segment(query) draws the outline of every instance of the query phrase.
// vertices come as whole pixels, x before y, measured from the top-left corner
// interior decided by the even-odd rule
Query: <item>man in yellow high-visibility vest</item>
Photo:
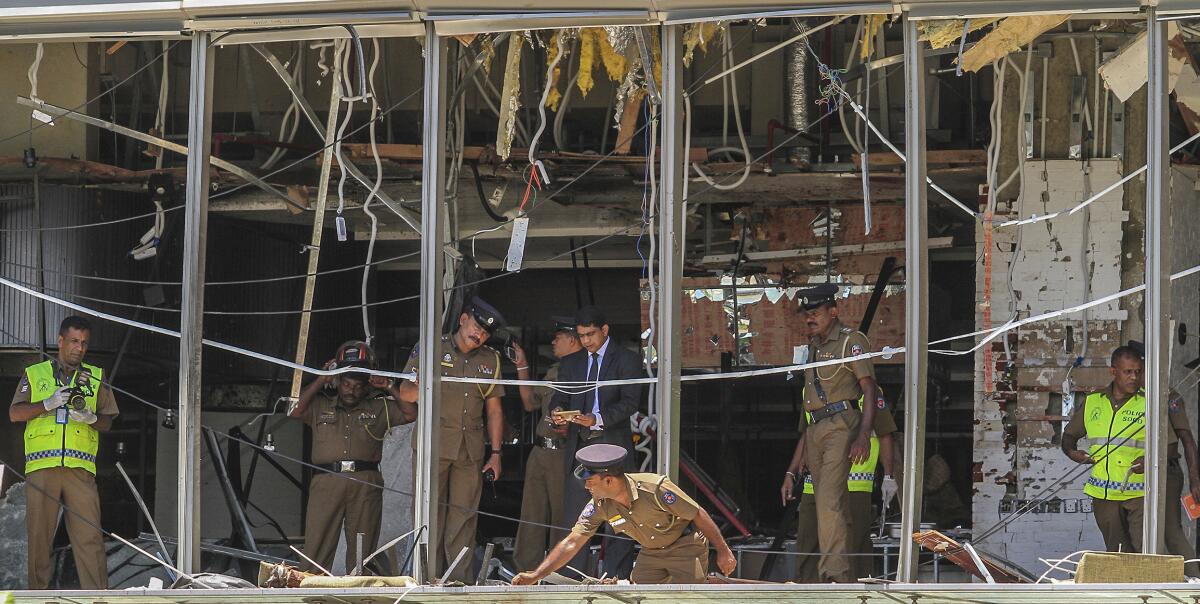
[[[50,553],[61,507],[65,504],[70,510],[64,515],[82,589],[107,589],[107,566],[102,537],[100,505],[95,480],[99,433],[109,430],[119,412],[112,391],[105,382],[101,368],[82,362],[90,343],[91,325],[85,318],[70,315],[60,324],[57,358],[26,367],[10,406],[10,421],[27,423],[24,433],[25,469],[27,483],[28,589],[47,589],[51,574]]]
[[[877,398],[868,458],[852,463],[847,487],[849,492],[847,504],[850,520],[849,541],[850,565],[853,578],[868,577],[873,569],[871,554],[874,548],[870,538],[870,529],[876,517],[872,509],[872,495],[875,485],[875,477],[881,463],[883,468],[881,487],[884,506],[897,494],[897,484],[894,478],[893,436],[898,430],[891,408],[880,392]],[[798,507],[796,579],[805,582],[817,582],[819,578],[818,567],[820,554],[815,490],[811,478],[805,472],[805,440],[803,435],[797,444],[791,463],[784,475],[781,491],[783,505],[795,498],[794,491],[797,483],[803,475],[803,496]],[[806,413],[800,431],[808,424]]]
[[[1092,498],[1094,518],[1109,551],[1141,552],[1144,493],[1144,455],[1146,402],[1142,388],[1143,359],[1136,349],[1122,345],[1113,351],[1110,362],[1110,370],[1113,380],[1107,388],[1089,394],[1082,405],[1076,406],[1063,433],[1062,449],[1069,458],[1078,463],[1093,465],[1083,491]],[[1177,439],[1174,431],[1168,431],[1168,445],[1173,446]],[[1086,437],[1089,445],[1087,451],[1078,449],[1079,441]]]

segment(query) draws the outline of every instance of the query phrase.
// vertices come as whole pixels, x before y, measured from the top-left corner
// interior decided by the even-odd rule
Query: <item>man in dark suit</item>
[[[584,349],[560,359],[559,381],[599,383],[599,387],[576,394],[555,393],[551,407],[580,412],[570,420],[565,453],[566,459],[574,459],[575,450],[587,445],[603,443],[621,446],[629,452],[625,462],[628,471],[636,470],[630,418],[638,409],[643,390],[637,383],[604,387],[602,382],[646,377],[639,354],[620,347],[609,338],[609,326],[603,313],[592,305],[578,310],[575,318],[577,334]],[[605,537],[603,541],[604,557],[603,571],[609,577],[628,578],[633,564],[633,543],[626,539]],[[564,493],[564,510],[582,509],[591,497],[579,482],[568,476]],[[582,551],[570,565],[586,572],[580,565],[586,560],[586,551]]]

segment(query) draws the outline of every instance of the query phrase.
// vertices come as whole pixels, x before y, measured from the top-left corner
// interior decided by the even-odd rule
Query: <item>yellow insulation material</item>
[[[880,29],[887,19],[887,15],[880,14],[864,15],[865,23],[860,54],[860,59],[866,61],[871,55],[873,42]]]
[[[596,28],[597,34],[596,40],[600,49],[601,58],[611,81],[618,82],[624,78],[628,67],[625,57],[616,52],[609,39],[606,31],[601,28]]]
[[[944,48],[957,43],[961,40],[963,32],[963,20],[923,21],[919,23],[920,35],[919,40],[929,42],[932,48],[937,49]],[[992,24],[999,20],[999,17],[970,19],[969,31],[973,32]]]
[[[586,97],[594,85],[593,73],[595,60],[595,48],[597,41],[597,28],[581,28],[579,38],[579,67],[577,85],[582,97]]]
[[[707,53],[707,43],[712,40],[719,30],[719,25],[715,22],[704,22],[694,24],[688,27],[683,36],[683,42],[685,49],[685,53],[683,61],[684,66],[690,66],[694,52],[698,48],[702,53]]]

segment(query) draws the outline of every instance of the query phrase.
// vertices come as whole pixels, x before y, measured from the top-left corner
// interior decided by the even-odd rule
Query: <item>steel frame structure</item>
[[[404,13],[404,19],[424,20],[424,178],[422,186],[419,381],[422,410],[418,426],[414,526],[424,526],[417,561],[427,557],[430,565],[414,564],[419,581],[436,576],[437,520],[436,448],[439,434],[435,427],[440,389],[438,354],[443,306],[444,236],[447,217],[444,205],[447,36],[478,28],[521,29],[595,24],[613,20],[639,24],[639,15],[584,12],[425,15]],[[906,471],[902,505],[904,531],[910,534],[919,519],[923,454],[928,315],[928,265],[925,168],[924,63],[917,39],[917,20],[993,15],[999,13],[1126,12],[1143,10],[1138,0],[992,0],[988,2],[918,0],[869,5],[872,10],[890,8],[904,14],[905,136],[907,158],[906,261],[907,277],[905,399],[912,405],[906,419]],[[656,395],[661,417],[658,435],[658,471],[675,476],[678,470],[680,373],[679,350],[685,166],[682,125],[681,24],[751,14],[853,14],[863,12],[864,2],[830,2],[820,8],[804,2],[763,7],[761,2],[719,10],[704,6],[646,13],[645,24],[662,24],[662,162],[657,214],[661,242],[656,344],[659,356]],[[183,287],[179,381],[179,568],[187,573],[199,571],[199,511],[201,343],[214,55],[209,28],[193,27]],[[1146,253],[1147,396],[1152,403],[1147,407],[1147,505],[1144,537],[1148,553],[1160,549],[1164,503],[1159,493],[1165,480],[1165,399],[1169,285],[1170,211],[1166,192],[1169,166],[1165,28],[1161,19],[1200,12],[1200,0],[1162,0],[1144,12],[1150,31],[1148,138]],[[0,38],[9,26],[21,25],[31,38],[58,39],[93,35],[73,30],[90,5],[85,1],[40,13],[46,19],[39,29],[19,9],[0,9]],[[913,542],[902,549],[900,579],[916,583],[918,553]],[[262,34],[264,16],[256,16],[238,41],[287,38],[286,30]],[[336,7],[337,2],[310,0],[292,5]],[[141,3],[161,8],[174,2],[128,3],[131,12]],[[158,36],[171,33],[170,25],[146,30]],[[141,31],[126,25],[116,29],[132,36]],[[74,11],[73,20],[55,20]]]

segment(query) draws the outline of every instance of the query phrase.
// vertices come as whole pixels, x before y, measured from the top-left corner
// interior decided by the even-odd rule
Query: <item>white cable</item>
[[[848,94],[842,91],[842,93],[846,101],[856,113],[865,121],[873,133],[895,154],[900,158],[902,162],[907,162],[906,155],[895,146],[875,125],[864,113],[861,106],[856,103]],[[925,180],[929,187],[940,194],[945,198],[964,211],[978,220],[980,216],[977,211],[972,210],[953,196],[943,188],[935,183],[927,176]]]
[[[1002,140],[999,118],[1004,97],[1005,75],[1007,64],[1003,61],[993,62],[993,87],[995,91],[993,101],[989,110],[989,123],[993,135],[989,141],[986,152],[986,158],[985,175],[988,188],[988,195],[987,214],[994,214],[997,202],[996,187],[998,164],[998,149],[1001,144]]]
[[[370,235],[361,285],[362,319],[366,343],[371,346],[373,339],[369,320],[368,285],[371,266],[378,230],[378,218],[370,209],[370,205],[377,196],[383,180],[383,171],[377,144],[376,126],[379,109],[374,81],[375,72],[380,61],[380,47],[378,38],[372,38],[374,54],[367,78],[370,94],[371,115],[368,130],[371,150],[376,170],[376,179],[374,188],[368,194],[363,204],[363,210],[370,220]]]
[[[1032,53],[1026,53],[1026,65],[1024,70],[1021,70],[1011,58],[1006,56],[1003,61],[1011,64],[1017,75],[1019,87],[1019,105],[1022,109],[1025,104],[1025,99],[1026,81],[1028,74]],[[1018,162],[1014,169],[1003,182],[997,185],[994,195],[998,197],[1000,192],[1003,190],[1016,179],[1022,170],[1021,162]],[[1017,149],[1019,158],[1024,157],[1021,153],[1021,147],[1019,144]],[[1022,137],[1024,130],[1018,123],[1018,131]],[[998,115],[1002,117],[1003,113],[1001,110]],[[999,148],[997,150],[997,157],[1000,153]],[[1023,113],[1019,114],[1023,117]]]
[[[545,109],[545,104],[553,84],[553,72],[555,68],[567,52],[566,41],[568,30],[564,29],[558,32],[558,42],[557,46],[559,50],[554,59],[549,63],[546,73],[546,84],[538,104],[538,110],[540,118],[539,126],[531,138],[528,154],[528,160],[531,167],[537,163],[536,154],[541,136],[545,130],[547,121]]]
[[[30,98],[34,100],[40,100],[38,93],[38,70],[44,54],[44,47],[43,43],[37,43],[35,51],[35,56],[33,61],[28,69],[27,74],[30,85]]]
[[[169,100],[169,68],[170,62],[169,51],[171,47],[168,41],[164,40],[162,44],[162,70],[155,124],[158,136],[165,138],[166,111]],[[155,160],[155,169],[162,169],[165,158],[165,152],[160,148]]]
[[[696,162],[691,165],[699,177],[713,188],[720,190],[732,190],[742,185],[748,178],[752,169],[753,157],[750,152],[742,122],[736,76],[734,70],[728,70],[729,83],[733,105],[734,120],[745,164],[742,176],[731,184],[723,184],[716,182],[707,175]],[[730,35],[727,27],[723,31],[723,60],[732,62],[733,47],[730,42]]]
[[[1092,203],[1145,172],[1148,165],[1143,165],[1112,184],[1066,211],[1056,212],[1040,216],[1034,215],[1027,219],[1011,220],[998,224],[997,227],[1003,227],[1030,224],[1049,220],[1062,215],[1069,215],[1081,211]],[[1169,153],[1174,154],[1200,138],[1200,131],[1170,149]]]
[[[930,353],[956,356],[970,354],[998,336],[1025,325],[1052,319],[1109,303],[1144,290],[1146,285],[1138,285],[1100,298],[1060,310],[1029,317],[1020,321],[1011,321],[996,328],[986,329],[932,341],[929,346],[982,336],[986,337],[970,351],[930,350]],[[888,358],[906,352],[904,347],[884,347],[884,350],[847,357],[765,369],[681,376],[681,381],[707,381],[723,379],[735,379],[793,372],[880,357]],[[364,369],[349,367],[331,370],[317,369],[217,341],[203,339],[201,343],[215,348],[311,374],[332,376],[352,372],[411,380],[416,379],[416,374]],[[106,313],[42,293],[0,276],[0,284],[39,299],[95,317],[174,338],[180,338],[179,332]],[[652,377],[594,382],[549,382],[533,380],[462,378],[446,376],[441,378],[442,382],[511,385],[545,386],[558,389],[599,388],[633,384],[653,384],[658,380]],[[1170,275],[1170,280],[1174,281],[1200,272],[1200,265]]]
[[[859,18],[852,44],[850,46],[844,68],[848,72],[853,65],[856,52],[863,34],[865,22],[870,15],[864,15]],[[844,105],[839,103],[838,110],[840,124],[847,141],[857,154],[864,155],[864,149],[857,139],[857,135],[850,132],[845,116]],[[867,65],[864,61],[863,79],[856,82],[856,96],[862,89],[862,80],[869,80],[871,72],[867,69]],[[856,131],[858,126],[856,121]]]
[[[301,121],[301,110],[299,100],[295,95],[291,95],[291,101],[281,120],[277,140],[282,143],[293,143]],[[303,85],[305,48],[302,42],[297,42],[294,57],[294,65],[284,65],[291,68],[291,78],[302,91]],[[286,154],[287,148],[278,145],[272,152],[266,161],[259,167],[263,170],[271,170]]]
[[[343,93],[342,100],[347,102],[348,106],[336,135],[334,153],[339,165],[339,177],[337,189],[338,200],[337,213],[338,219],[342,219],[345,204],[344,189],[349,171],[346,167],[347,161],[342,151],[342,145],[345,131],[352,117],[354,100],[344,95],[349,92],[345,72],[348,66],[349,55],[347,42],[340,40],[335,41],[334,52],[333,85],[340,87]]]
[[[228,344],[204,338],[202,344],[258,360],[315,375],[332,376],[352,372],[411,380],[416,379],[416,374],[376,370],[371,370],[349,367],[331,370],[317,369]],[[154,325],[139,322],[93,309],[42,293],[14,282],[0,276],[0,284],[59,306],[77,311],[81,313],[169,337],[180,338],[179,332]]]
[[[563,151],[567,148],[562,138],[563,134],[562,130],[565,117],[572,94],[580,74],[580,67],[575,64],[575,69],[572,75],[568,78],[566,87],[559,101],[555,114],[552,132],[556,147],[559,151]],[[577,53],[568,64],[569,68],[578,58]],[[578,39],[573,43],[577,48],[580,43]]]

